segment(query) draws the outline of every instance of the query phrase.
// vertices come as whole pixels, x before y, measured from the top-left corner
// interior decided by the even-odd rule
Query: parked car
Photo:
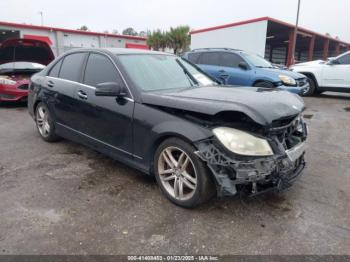
[[[40,136],[46,141],[50,142],[62,137],[78,142],[102,152],[145,173],[154,175],[163,193],[175,204],[185,207],[193,207],[208,200],[216,194],[232,196],[241,190],[253,195],[271,190],[288,188],[304,168],[304,148],[307,131],[301,114],[304,109],[304,103],[298,95],[283,91],[267,91],[260,88],[236,88],[218,87],[216,83],[183,59],[170,54],[143,50],[121,49],[80,49],[63,54],[41,72],[33,76],[29,91],[28,108],[35,121]]]
[[[27,99],[28,91],[28,84],[32,75],[40,71],[55,58],[49,45],[43,41],[28,39],[11,39],[3,42],[0,46],[0,101],[24,101]]]
[[[205,72],[209,74],[223,83],[228,85],[249,86],[269,88],[280,88],[294,93],[301,94],[308,88],[308,83],[307,79],[304,75],[297,73],[281,69],[273,65],[268,61],[258,55],[240,50],[224,48],[206,48],[204,49],[196,49],[190,52],[185,53],[183,57],[191,62],[195,64]]]
[[[307,76],[310,82],[310,86],[304,94],[309,96],[315,94],[319,94],[325,91],[342,92],[350,92],[350,51],[349,51],[335,58],[331,58],[327,61],[320,60],[297,64],[289,68],[295,72],[299,72]]]
[[[284,70],[288,70],[288,67],[283,64],[281,64],[271,63],[271,64],[274,68]]]

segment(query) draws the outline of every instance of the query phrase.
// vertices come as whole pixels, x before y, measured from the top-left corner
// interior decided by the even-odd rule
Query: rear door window
[[[199,64],[208,65],[214,65],[219,66],[220,64],[220,53],[218,52],[206,52],[202,53],[199,60]]]
[[[100,54],[92,53],[89,56],[85,71],[84,80],[84,84],[96,87],[97,84],[108,82],[114,82],[122,85],[122,80],[115,66],[108,57]]]
[[[62,60],[64,59],[62,59],[56,63],[51,69],[49,75],[49,76],[53,77],[57,77],[59,76],[59,72],[62,64]]]
[[[81,78],[82,67],[86,53],[75,53],[66,56],[63,61],[59,75],[60,78],[72,81],[78,82],[82,79]]]

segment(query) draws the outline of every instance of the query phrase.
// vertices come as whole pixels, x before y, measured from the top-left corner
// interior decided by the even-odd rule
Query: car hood
[[[277,76],[280,75],[285,75],[290,77],[294,79],[306,78],[305,77],[305,76],[299,73],[287,70],[280,69],[276,68],[259,68],[261,74],[262,73],[267,75],[276,74]]]
[[[41,64],[37,63],[27,62],[9,62],[11,63],[0,64],[0,71],[5,70],[14,70],[12,71],[19,70],[41,70],[46,67],[45,66]]]
[[[306,66],[311,66],[324,65],[325,63],[325,61],[323,60],[317,60],[313,61],[301,63],[296,64],[291,67]]]
[[[264,126],[270,125],[275,120],[299,114],[304,110],[304,104],[302,99],[297,95],[284,91],[277,90],[273,91],[260,88],[248,87],[219,87],[213,86],[211,87],[204,87],[181,90],[162,91],[143,93],[141,94],[142,103],[150,105],[159,106],[178,109],[212,115],[216,115],[217,113],[231,111],[240,112],[245,114],[257,123]]]

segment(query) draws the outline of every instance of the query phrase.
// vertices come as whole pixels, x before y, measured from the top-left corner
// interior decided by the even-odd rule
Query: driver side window
[[[346,54],[348,55],[345,55],[337,59],[338,63],[341,64],[350,65],[350,54]]]
[[[239,55],[231,53],[222,53],[221,56],[221,60],[220,62],[221,66],[234,68],[238,68],[240,63],[245,61],[239,56]]]
[[[123,87],[123,82],[117,70],[114,65],[106,56],[99,54],[91,53],[88,59],[85,71],[83,83],[87,85],[95,87],[99,84],[107,82],[114,82],[119,84]]]

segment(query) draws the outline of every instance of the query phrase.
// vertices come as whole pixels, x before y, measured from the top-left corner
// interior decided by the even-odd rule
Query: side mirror
[[[241,61],[238,65],[238,67],[244,70],[248,70],[249,68],[247,63],[242,61],[242,63]]]
[[[124,88],[117,83],[113,82],[103,82],[105,83],[101,83],[96,86],[95,95],[98,96],[105,96],[122,97],[126,95]]]

